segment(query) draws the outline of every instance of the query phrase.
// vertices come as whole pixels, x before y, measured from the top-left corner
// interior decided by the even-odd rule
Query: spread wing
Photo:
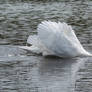
[[[38,34],[38,36],[44,45],[49,49],[56,53],[57,55],[62,56],[69,56],[69,55],[71,56],[81,53],[81,51],[85,51],[84,50],[82,46],[76,36],[73,30],[71,29],[73,28],[65,23],[57,22],[59,23],[49,21],[46,21],[42,22],[42,23],[38,25],[38,30],[37,28]],[[73,52],[74,50],[74,54]]]

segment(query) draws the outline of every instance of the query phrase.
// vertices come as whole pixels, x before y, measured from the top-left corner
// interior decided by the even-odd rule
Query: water
[[[90,57],[79,58],[71,59],[63,59],[54,57],[50,58],[45,58],[23,50],[20,49],[16,46],[22,45],[26,45],[26,40],[28,36],[28,35],[32,35],[37,33],[36,29],[38,24],[42,21],[44,20],[48,20],[66,22],[69,24],[71,24],[84,48],[90,52],[92,52],[92,20],[92,1],[90,0],[77,0],[79,1],[73,0],[62,0],[54,1],[56,0],[51,1],[39,0],[41,1],[23,0],[15,0],[1,0],[0,3],[0,92],[92,92],[92,58]]]

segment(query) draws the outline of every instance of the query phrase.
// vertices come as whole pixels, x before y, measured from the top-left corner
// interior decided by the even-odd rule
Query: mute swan
[[[33,46],[28,47],[30,46],[25,46],[19,47],[26,50],[29,50],[33,52],[38,54],[41,53],[42,53],[43,56],[53,55],[66,58],[67,57],[85,56],[92,56],[92,54],[91,54],[85,50],[77,38],[74,32],[74,31],[71,26],[65,23],[48,21],[43,21],[43,22],[39,24],[37,29],[38,33],[37,35],[29,36],[27,40],[27,43],[31,44]]]

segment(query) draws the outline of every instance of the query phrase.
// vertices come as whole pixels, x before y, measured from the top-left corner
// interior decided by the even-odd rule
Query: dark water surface
[[[92,1],[90,0],[59,0],[58,2],[54,0],[55,1],[47,1],[43,0],[38,1],[26,0],[1,0],[0,3],[0,92],[92,92],[92,59],[91,57],[87,57],[71,59],[63,59],[54,57],[50,58],[45,58],[41,56],[35,55],[32,53],[27,52],[18,48],[17,46],[22,45],[26,45],[26,40],[28,36],[28,35],[32,35],[37,33],[36,29],[38,24],[42,21],[44,20],[48,20],[66,22],[72,25],[80,41],[83,45],[85,49],[92,53]]]

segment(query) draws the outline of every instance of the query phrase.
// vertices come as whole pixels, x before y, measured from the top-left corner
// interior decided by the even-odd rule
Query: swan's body
[[[83,56],[92,56],[90,53],[85,50],[77,38],[71,26],[66,24],[67,23],[63,23],[59,22],[58,23],[49,21],[46,21],[42,22],[42,23],[38,25],[37,32],[38,30],[38,35],[30,36],[28,37],[27,42],[28,43],[32,45],[33,46],[27,47],[29,46],[24,47],[20,47],[24,49],[30,50],[35,53],[42,53],[43,56],[52,55],[58,56],[61,57],[68,57]]]

